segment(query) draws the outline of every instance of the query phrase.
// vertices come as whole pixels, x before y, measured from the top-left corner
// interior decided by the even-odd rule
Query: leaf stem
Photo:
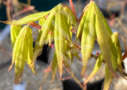
[[[73,14],[74,12],[75,17],[77,17],[76,14],[74,7],[72,0],[69,0],[70,5],[72,9]]]
[[[70,75],[71,73],[71,75],[76,82],[82,89],[83,90],[84,90],[84,88],[82,84],[80,82],[75,76],[73,73],[73,71],[72,73],[69,69],[65,68]]]

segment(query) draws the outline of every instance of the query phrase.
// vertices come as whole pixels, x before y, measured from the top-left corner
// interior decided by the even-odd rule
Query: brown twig
[[[127,35],[127,30],[123,24],[121,20],[119,20],[118,24],[119,22],[119,24],[122,28]]]
[[[14,14],[13,17],[14,18],[19,15],[28,11],[30,11],[34,9],[34,6],[30,6],[28,7],[27,7],[20,11]]]
[[[42,83],[38,90],[42,90],[43,88],[44,83],[48,76],[49,72],[45,73],[45,74],[42,80]]]
[[[1,52],[3,53],[8,57],[12,57],[12,56],[8,54],[4,48],[0,45]]]
[[[58,77],[58,79],[62,80],[63,81],[67,80],[73,77],[71,76],[63,78]]]
[[[30,5],[31,5],[31,0],[27,0],[27,4]]]
[[[76,82],[82,89],[83,90],[87,90],[85,89],[84,89],[83,85],[82,85],[78,79],[77,79],[73,73],[73,71],[72,73],[69,69],[65,68],[69,74],[71,74],[72,77]]]
[[[30,5],[23,3],[20,2],[18,3],[24,7],[29,7]],[[34,9],[35,10],[31,10],[36,13],[37,11],[38,13],[38,11]]]
[[[11,18],[10,11],[11,13],[10,9],[11,5],[10,4],[10,0],[7,0],[6,12],[8,21],[11,21]]]

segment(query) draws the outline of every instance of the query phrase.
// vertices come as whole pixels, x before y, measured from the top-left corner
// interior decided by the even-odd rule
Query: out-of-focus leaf
[[[32,60],[33,54],[33,41],[32,32],[31,28],[28,28],[27,32],[25,33],[27,33],[25,39],[26,39],[25,46],[25,50],[26,48],[25,52],[27,52],[27,56],[25,57],[27,57],[26,62],[29,66],[33,63],[33,58]],[[31,67],[31,71],[32,70],[34,74],[36,74],[35,70],[34,65]],[[29,39],[28,40],[28,38],[29,38]]]
[[[52,19],[53,19],[56,12],[56,9],[53,9],[50,13],[48,17],[42,27],[40,31],[39,30],[39,34],[37,38],[34,52],[33,57],[34,63],[37,57],[41,52],[44,44],[45,44],[47,39],[46,39],[50,30]]]
[[[72,25],[73,24],[76,29],[77,27],[77,25],[75,17],[71,10],[67,7],[64,7],[63,11],[65,12],[65,16],[69,19],[67,20],[68,24]]]
[[[52,80],[51,83],[54,79],[58,69],[58,66],[56,53],[55,51],[54,55],[51,67],[52,69]]]
[[[100,68],[103,61],[103,58],[101,54],[99,54],[99,56],[97,60],[93,70],[89,77],[87,79],[84,83],[85,85],[88,81],[89,83],[89,81],[97,72]]]
[[[88,9],[87,8],[82,18],[78,27],[76,38],[76,42],[79,38],[80,37],[81,37],[83,31],[83,27],[88,13]]]
[[[86,70],[87,64],[89,59],[91,55],[95,40],[96,35],[95,30],[95,21],[94,6],[92,2],[91,5],[89,8],[89,10],[85,20],[83,31],[81,42],[81,48],[82,58],[83,64],[82,69],[81,76],[83,76]]]
[[[96,28],[96,32],[98,41],[100,47],[101,53],[105,60],[108,65],[108,66],[110,70],[114,76],[117,76],[114,71],[113,68],[111,60],[111,51],[109,41],[108,41],[110,37],[108,36],[110,36],[108,32],[107,34],[107,31],[105,30],[107,30],[102,20],[104,19],[101,18],[101,14],[97,12],[100,11],[95,7],[97,7],[95,3],[94,2],[94,6],[96,13],[96,26],[95,24]]]
[[[45,24],[46,18],[44,17],[40,19],[39,20],[39,25],[43,26],[44,22]]]
[[[63,22],[62,14],[60,12],[58,15],[58,19],[59,25],[58,23],[59,33],[59,49],[58,53],[59,53],[58,65],[60,76],[61,78],[63,69],[63,64],[64,56],[62,55],[65,55],[65,49],[64,51],[65,42],[64,44],[65,40],[64,34],[66,34],[62,32],[65,32],[64,29],[62,22]],[[60,6],[59,9],[59,13],[62,9],[62,5],[58,5]]]
[[[95,10],[97,14],[98,12],[99,17],[104,24],[104,26],[106,29],[105,33],[106,32],[108,36],[109,39],[113,33],[105,18],[99,8],[96,4],[97,3],[92,2],[95,4]]]
[[[21,30],[18,36],[13,49],[13,56],[12,60],[15,60],[15,84],[17,84],[19,80],[19,78],[20,78],[22,73],[23,73],[25,62],[25,60],[29,59],[27,58],[28,52],[24,52],[27,50],[25,50],[26,48],[26,44],[27,40],[25,39],[27,39],[27,35],[30,31],[29,32],[30,28],[28,26],[24,26]],[[31,47],[30,49],[32,49]]]
[[[103,90],[109,90],[109,87],[114,77],[110,71],[108,66],[106,62],[105,64],[105,75],[104,88]]]
[[[17,25],[11,25],[10,36],[11,34],[11,42],[12,48],[13,48],[16,40],[19,33],[22,28],[23,27],[19,25],[15,26]]]
[[[109,41],[110,42],[111,50],[111,59],[114,72],[116,72],[117,67],[118,53],[118,48],[117,44],[118,40],[118,33],[116,32],[114,32],[111,37]],[[109,87],[114,77],[112,73],[110,71],[108,65],[107,67],[107,62],[105,65],[105,79],[104,86],[104,90],[108,90]]]
[[[8,21],[4,21],[2,22],[6,24],[17,25],[21,25],[29,23],[33,21],[36,21],[44,17],[50,13],[50,11],[45,11],[47,12],[41,12],[32,14],[25,17],[17,21],[12,21],[14,22]]]

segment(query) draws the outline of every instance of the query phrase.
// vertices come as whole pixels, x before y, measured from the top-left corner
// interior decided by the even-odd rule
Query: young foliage
[[[75,14],[74,8],[72,4],[72,1],[70,0],[73,10],[71,10],[68,6],[60,4],[56,6],[52,9],[50,11],[37,13],[29,15],[19,20],[11,22],[9,21],[3,21],[3,23],[10,24],[11,24],[11,39],[13,51],[12,59],[12,63],[8,70],[9,71],[12,67],[15,62],[15,84],[17,84],[22,74],[24,69],[25,63],[26,62],[33,72],[35,75],[34,63],[37,57],[40,55],[43,48],[44,44],[49,44],[49,46],[52,46],[52,42],[54,41],[55,49],[53,60],[50,66],[52,70],[52,81],[53,81],[58,70],[61,78],[63,71],[63,67],[67,68],[68,70],[73,62],[74,55],[77,59],[78,59],[83,62],[81,76],[83,76],[86,70],[88,62],[90,57],[96,57],[97,60],[95,64],[94,68],[92,72],[88,78],[84,83],[85,84],[95,75],[101,66],[102,62],[106,63],[105,64],[105,77],[104,90],[108,90],[108,89],[115,75],[117,77],[116,73],[117,69],[126,80],[126,76],[123,71],[122,64],[122,56],[121,52],[120,43],[118,37],[119,34],[117,32],[113,33],[103,15],[94,1],[92,1],[87,5],[83,11],[79,20],[80,22],[78,26],[77,23],[77,18]],[[33,50],[33,44],[32,31],[30,27],[29,29],[29,25],[36,26],[34,27],[39,28],[39,33],[35,44],[35,48]],[[92,55],[92,51],[94,46],[95,39],[98,43],[100,48],[101,53],[97,56]],[[73,42],[72,39],[72,29],[77,29],[75,45]],[[81,48],[80,50],[80,46],[76,45],[78,38],[81,42]],[[81,52],[82,56],[82,59],[79,57],[78,52]],[[29,24],[26,27],[25,25],[22,29],[22,26],[20,26],[25,24]],[[36,21],[39,20],[39,25],[34,22],[35,21]]]
[[[31,28],[28,27],[30,26],[24,26],[21,30],[16,39],[16,41],[14,45],[13,51],[12,62],[11,66],[10,66],[8,71],[11,69],[13,64],[15,63],[15,84],[17,84],[19,80],[19,79],[21,76],[23,72],[25,63],[26,61],[28,65],[31,65],[33,62],[32,58],[33,56],[33,43],[32,32]],[[35,74],[34,66],[31,67],[31,68],[34,74]]]

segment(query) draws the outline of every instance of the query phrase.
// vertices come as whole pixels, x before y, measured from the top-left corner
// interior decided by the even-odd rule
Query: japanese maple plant
[[[47,44],[50,46],[53,46],[52,42],[54,41],[54,49],[55,51],[53,59],[49,67],[51,69],[52,75],[52,81],[53,81],[58,71],[61,79],[63,68],[65,68],[69,73],[71,65],[73,62],[73,56],[77,57],[78,60],[82,61],[82,66],[81,76],[83,76],[86,70],[88,62],[90,57],[96,58],[96,62],[94,68],[89,77],[85,80],[84,85],[95,75],[103,63],[105,63],[105,75],[104,90],[108,90],[111,83],[114,77],[119,77],[116,75],[116,71],[120,72],[120,73],[126,80],[126,75],[124,72],[121,64],[126,57],[127,55],[127,51],[123,56],[122,57],[120,44],[118,36],[119,34],[123,40],[124,41],[123,37],[117,32],[113,33],[111,29],[100,10],[94,1],[92,0],[90,2],[84,9],[79,19],[77,19],[72,1],[70,0],[69,0],[72,10],[67,6],[65,5],[59,4],[53,8],[49,11],[41,12],[32,14],[25,17],[19,20],[9,21],[2,21],[3,23],[10,24],[11,26],[11,33],[10,31],[13,51],[12,59],[12,63],[8,71],[12,68],[12,67],[15,62],[15,84],[17,84],[22,73],[23,73],[25,62],[29,65],[29,66],[35,75],[36,74],[34,66],[34,63],[38,55],[40,55],[44,45]],[[30,25],[39,29],[39,33],[36,41],[35,48],[33,48],[33,44],[32,29],[29,27]],[[95,41],[97,41],[99,45],[100,49],[100,53],[96,56],[92,54],[92,52],[94,45]],[[76,33],[76,38],[75,42],[72,41],[72,33]],[[78,54],[80,51],[82,55],[82,56],[81,60]],[[76,45],[78,40],[81,44],[81,46]],[[38,21],[39,19],[39,24],[38,24],[33,21]],[[23,24],[27,24],[27,25],[22,27]],[[126,47],[126,43],[125,46],[126,51]],[[76,51],[71,51],[74,50]]]

